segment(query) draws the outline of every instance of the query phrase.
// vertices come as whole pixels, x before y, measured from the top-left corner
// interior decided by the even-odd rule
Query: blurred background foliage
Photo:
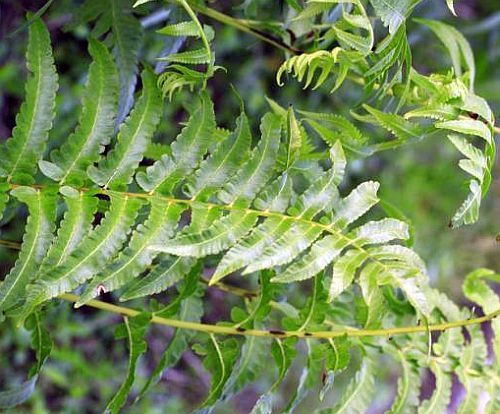
[[[413,224],[415,248],[427,262],[433,285],[442,289],[461,304],[460,288],[464,275],[479,266],[500,270],[499,240],[500,194],[499,165],[495,167],[492,187],[483,205],[479,223],[452,231],[448,226],[451,213],[464,197],[463,178],[456,165],[459,156],[448,141],[432,139],[422,140],[363,159],[351,158],[346,188],[352,188],[355,183],[369,179],[381,180],[381,195],[387,208],[395,208]],[[113,339],[113,326],[120,322],[119,317],[83,308],[74,312],[67,303],[54,303],[48,310],[55,347],[30,402],[11,411],[17,413],[98,413],[120,383],[126,369],[127,355],[124,342]],[[224,66],[208,84],[215,104],[219,125],[232,128],[239,109],[239,99],[232,86],[236,89],[245,103],[254,131],[258,128],[259,117],[269,108],[265,97],[271,98],[283,106],[293,104],[295,109],[348,115],[362,99],[362,90],[355,83],[347,82],[334,94],[329,94],[328,84],[315,91],[305,90],[292,78],[282,88],[276,84],[275,74],[284,57],[282,52],[249,35],[200,16],[201,21],[214,25],[216,35],[215,46],[216,64]],[[87,52],[87,38],[91,28],[89,24],[71,25],[80,3],[76,0],[54,0],[43,15],[51,34],[60,81],[56,123],[51,135],[52,143],[64,140],[75,123],[79,112],[80,99],[90,59]],[[500,5],[498,0],[460,0],[456,2],[457,17],[451,16],[444,1],[426,0],[415,9],[414,16],[447,21],[463,32],[473,47],[477,66],[476,91],[488,100],[496,114],[500,109]],[[24,91],[26,30],[24,26],[26,11],[38,11],[47,2],[31,0],[2,0],[0,4],[0,139],[9,138]],[[152,393],[132,408],[129,412],[148,413],[186,412],[202,400],[209,386],[209,378],[195,353],[187,352],[177,367],[167,371]],[[0,390],[23,380],[32,360],[28,333],[3,324],[0,334]],[[154,33],[168,20],[179,20],[178,11],[169,4],[154,2],[138,8],[137,15],[145,29],[144,43],[140,53],[140,60],[157,66],[156,58],[174,41]],[[451,65],[448,55],[430,31],[409,20],[408,29],[414,65],[421,72],[446,72]],[[285,1],[253,0],[222,0],[210,3],[214,8],[232,16],[269,22],[266,30],[272,30],[274,22],[290,22],[291,16]],[[180,129],[190,102],[190,92],[184,90],[165,104],[163,121],[157,136],[159,142],[169,143]],[[228,311],[240,299],[215,289],[208,289],[204,321],[211,322],[229,318]],[[151,353],[141,361],[138,377],[143,381],[152,370],[171,334],[168,329],[152,327],[148,336]],[[224,413],[247,413],[267,384],[257,383],[254,387],[237,396]],[[20,241],[26,216],[21,208],[9,212],[16,217],[0,230],[0,239]],[[15,262],[15,252],[0,245],[0,279]],[[374,402],[373,413],[384,411],[394,392],[395,383],[380,390],[379,400]],[[284,400],[298,380],[299,370],[295,367],[282,389]],[[383,131],[365,127],[365,134],[382,140],[387,137]],[[307,33],[307,27],[294,26],[290,30],[292,44],[296,33]],[[290,302],[303,303],[305,295],[298,290]],[[379,375],[391,379],[390,368],[384,368]],[[308,412],[306,400],[297,412]],[[320,139],[310,130],[311,136],[321,145]]]

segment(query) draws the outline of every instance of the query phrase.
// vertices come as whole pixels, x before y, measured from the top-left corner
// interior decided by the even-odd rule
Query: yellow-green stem
[[[157,324],[175,328],[191,330],[213,334],[282,338],[290,337],[326,339],[339,337],[345,335],[349,337],[360,337],[389,336],[405,334],[422,333],[426,333],[429,331],[444,331],[450,329],[459,328],[471,325],[480,324],[491,320],[500,314],[500,308],[494,312],[481,317],[469,319],[424,326],[410,326],[371,330],[367,329],[357,329],[346,327],[333,331],[316,331],[312,332],[302,331],[290,331],[246,329],[238,328],[227,326],[198,323],[160,317],[153,314],[151,322]],[[137,316],[141,311],[96,300],[90,300],[84,305],[99,309],[113,313],[131,317]],[[67,293],[60,296],[58,298],[71,302],[77,302],[80,298],[79,296]]]
[[[284,43],[279,39],[273,37],[266,33],[251,27],[244,21],[237,19],[205,6],[188,1],[187,2],[192,9],[208,17],[227,25],[254,36],[265,42],[270,44],[286,52],[293,54],[300,54],[301,51]]]

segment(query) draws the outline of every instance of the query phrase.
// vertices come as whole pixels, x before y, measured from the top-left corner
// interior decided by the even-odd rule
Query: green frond
[[[110,208],[106,213],[101,223],[86,236],[78,245],[78,249],[74,250],[61,264],[48,270],[45,274],[39,276],[28,292],[25,313],[29,312],[32,308],[45,301],[58,296],[63,293],[71,291],[99,273],[105,264],[119,252],[136,219],[137,213],[142,204],[141,200],[118,194],[111,194]]]
[[[467,328],[470,336],[470,343],[462,349],[459,362],[456,373],[460,382],[465,387],[465,395],[457,411],[458,414],[464,414],[477,411],[479,406],[479,390],[487,391],[490,384],[485,384],[485,382],[481,377],[484,362],[487,357],[487,346],[481,329],[477,326],[472,326]],[[492,393],[491,395],[497,395]]]
[[[54,193],[49,190],[48,191],[36,190],[30,187],[19,187],[11,191],[11,195],[18,199],[21,202],[27,205],[29,215],[27,221],[21,249],[19,256],[14,266],[4,279],[0,286],[0,311],[5,311],[15,305],[27,295],[26,287],[33,279],[39,266],[43,260],[52,241],[55,227],[55,204],[56,198]]]
[[[364,414],[367,410],[373,398],[375,390],[375,363],[370,355],[367,355],[362,358],[360,369],[356,372],[355,376],[348,385],[346,390],[344,390],[337,404],[331,408],[317,411],[318,413],[331,414],[329,413],[347,414],[349,413]]]
[[[195,87],[204,83],[207,79],[207,75],[178,64],[168,65],[168,70],[162,73],[158,77],[158,87],[161,89],[163,98],[168,97],[171,101],[175,93],[186,87],[192,92],[194,91]]]
[[[192,64],[190,65],[206,64],[210,63],[211,55],[206,52],[208,51],[204,48],[198,48],[200,49],[191,50],[168,55],[164,58],[158,58],[158,60],[164,60],[169,62],[173,62],[183,64]]]
[[[451,58],[454,70],[457,76],[460,77],[463,69],[469,72],[470,85],[469,86],[470,90],[473,91],[476,70],[473,53],[471,47],[465,37],[454,27],[440,21],[428,20],[419,18],[414,20],[419,23],[424,25],[430,28],[443,44],[446,48]]]
[[[491,270],[482,268],[468,274],[463,285],[463,293],[468,299],[478,304],[483,308],[485,313],[490,313],[494,312],[500,308],[500,299],[494,291],[485,281],[489,280],[493,282],[498,283],[500,279],[499,275]],[[494,348],[497,359],[496,365],[499,365],[498,360],[500,353],[500,343],[498,339],[500,336],[500,320],[497,318],[492,321],[492,328],[495,335]]]
[[[363,155],[367,155],[365,146],[367,139],[353,123],[341,115],[325,113],[315,113],[303,111],[298,112],[305,117],[302,119],[324,140],[327,145],[332,146],[339,141],[344,148],[356,154]]]
[[[463,224],[469,224],[477,221],[479,214],[479,209],[482,199],[488,191],[491,181],[491,169],[494,162],[495,152],[495,145],[491,127],[486,126],[483,122],[471,119],[469,120],[454,120],[442,121],[435,124],[436,129],[443,129],[465,135],[480,137],[485,141],[485,148],[484,153],[471,144],[462,136],[452,133],[447,136],[453,144],[467,159],[460,160],[459,167],[473,177],[469,182],[469,187],[470,191],[468,196],[452,218],[451,223],[453,227],[457,227]]]
[[[380,99],[392,93],[392,88],[401,87],[402,91],[398,97],[399,101],[397,110],[404,104],[408,96],[412,70],[412,55],[408,41],[405,24],[400,24],[399,28],[394,33],[390,34],[377,45],[375,52],[370,57],[370,68],[364,72],[365,85],[365,90],[372,91],[374,98]]]
[[[397,391],[396,397],[392,404],[388,414],[402,414],[415,412],[416,408],[419,404],[419,396],[421,380],[420,379],[420,371],[417,364],[413,361],[409,360],[402,350],[390,348],[390,353],[397,359],[401,366],[401,375],[398,380]]]
[[[132,181],[132,176],[139,164],[160,120],[161,112],[161,101],[154,74],[149,70],[145,70],[142,75],[143,91],[133,110],[120,129],[115,146],[97,166],[90,165],[87,170],[89,178],[97,184],[106,188],[121,189]]]
[[[465,277],[464,296],[478,305],[486,316],[476,317],[430,286],[425,264],[412,247],[411,228],[398,208],[378,199],[379,182],[360,180],[358,171],[364,160],[348,169],[346,154],[361,158],[429,136],[446,136],[461,155],[459,166],[468,176],[470,193],[451,221],[452,228],[478,220],[481,199],[488,193],[495,159],[494,116],[486,101],[473,93],[474,67],[471,50],[464,37],[443,23],[422,20],[450,50],[454,71],[424,75],[413,69],[406,20],[419,0],[332,0],[288,1],[290,37],[286,37],[285,26],[231,18],[198,2],[178,1],[191,20],[170,24],[157,32],[169,36],[190,36],[204,47],[172,54],[163,59],[173,63],[158,78],[148,67],[143,71],[140,95],[133,106],[142,28],[126,0],[86,0],[79,12],[78,22],[95,22],[88,50],[92,58],[77,127],[47,160],[41,160],[52,124],[57,80],[48,33],[38,17],[30,25],[27,60],[30,76],[14,132],[0,152],[0,216],[12,194],[4,221],[18,224],[17,212],[28,211],[22,244],[6,239],[1,246],[20,250],[16,263],[0,283],[0,322],[6,316],[28,329],[36,359],[26,382],[0,393],[0,410],[28,400],[52,346],[40,309],[56,298],[122,315],[125,323],[117,329],[117,338],[127,338],[129,357],[125,380],[107,404],[106,413],[122,412],[133,389],[139,358],[147,351],[146,335],[151,322],[172,330],[160,359],[136,396],[140,399],[192,349],[200,356],[212,382],[197,414],[215,413],[239,392],[265,374],[269,380],[250,412],[254,414],[293,413],[304,407],[308,394],[316,392],[322,405],[314,412],[355,414],[370,411],[378,397],[377,379],[394,382],[393,401],[384,401],[389,413],[442,413],[450,406],[453,381],[459,380],[465,391],[457,412],[464,414],[478,411],[483,394],[487,400],[485,413],[499,411],[500,299],[488,282],[499,283],[499,274],[483,268]],[[217,126],[214,105],[205,86],[217,68],[211,46],[214,30],[199,23],[198,12],[226,22],[291,53],[276,73],[279,84],[286,73],[313,90],[328,82],[334,92],[347,79],[364,90],[356,112],[346,115],[297,111],[267,98],[271,110],[260,119],[260,136],[251,137],[257,120],[249,120],[242,106],[233,131]],[[154,136],[164,109],[161,95],[170,97],[184,87],[201,89],[189,96],[188,114],[177,137]],[[228,319],[213,323],[211,313],[204,316],[204,295],[208,288],[235,294]],[[371,142],[356,121],[379,126],[396,138]],[[432,395],[421,401],[422,371],[429,369],[436,381]],[[106,292],[123,301],[135,300],[136,310],[95,299]],[[245,277],[243,286],[220,283],[229,274]],[[489,355],[490,330],[484,333],[481,324],[491,322],[493,355]],[[287,400],[277,400],[279,389],[292,386]],[[183,65],[207,65],[203,73]],[[390,360],[397,369],[378,372]],[[177,117],[178,103],[174,102],[168,116]],[[298,382],[287,378],[299,371]]]
[[[415,6],[421,0],[370,0],[371,3],[378,17],[380,17],[384,24],[389,29],[389,33],[392,34],[396,32],[398,28],[402,25]]]
[[[132,234],[127,247],[121,251],[117,258],[106,266],[92,280],[81,295],[80,299],[75,306],[80,306],[84,304],[89,300],[97,296],[103,291],[114,291],[133,280],[139,275],[146,270],[158,253],[149,248],[150,244],[165,243],[173,234],[177,225],[180,215],[185,207],[178,205],[166,205],[162,199],[154,198],[150,202],[150,210],[149,215],[144,224],[139,224]]]
[[[91,39],[89,43],[89,52],[93,59],[92,63],[89,68],[86,90],[82,102],[82,110],[77,128],[68,138],[59,149],[52,151],[51,156],[51,162],[40,160],[39,165],[42,172],[47,176],[62,185],[67,184],[81,186],[85,183],[86,170],[88,166],[99,160],[99,156],[103,151],[105,146],[109,144],[114,132],[119,88],[117,72],[111,55],[106,47],[98,41]]]
[[[330,10],[332,2],[311,2],[309,1],[304,9],[294,17],[294,20],[297,21],[311,18]]]
[[[398,139],[403,141],[420,138],[424,134],[424,130],[420,125],[410,122],[403,117],[396,114],[382,112],[374,108],[364,104],[363,107],[373,118],[369,117],[362,117],[356,116],[358,119],[377,124],[379,125],[391,133]]]
[[[296,16],[294,20],[310,19],[316,15],[328,10],[334,6],[340,6],[342,18],[331,24],[331,28],[322,37],[330,43],[334,41],[338,42],[339,46],[330,51],[326,50],[317,50],[288,58],[278,70],[276,77],[278,85],[282,86],[282,75],[289,72],[300,82],[304,81],[304,89],[308,88],[315,79],[313,90],[319,87],[328,80],[331,73],[335,74],[335,82],[330,92],[332,93],[342,85],[352,67],[357,65],[366,66],[364,58],[370,53],[374,43],[374,34],[371,22],[361,1],[357,0],[340,1],[336,0],[312,0],[301,13]],[[344,5],[348,3],[350,7]]]
[[[139,21],[132,13],[132,3],[127,0],[86,0],[78,10],[76,20],[72,26],[88,22],[94,22],[91,34],[96,38],[106,38],[113,46],[113,53],[118,71],[120,90],[117,120],[117,124],[121,123],[125,118],[133,105],[138,68],[138,57],[142,41],[143,31]]]
[[[199,30],[197,24],[193,21],[179,22],[181,23],[171,24],[166,26],[161,29],[157,30],[157,33],[168,36],[199,36]]]
[[[203,304],[199,294],[197,292],[197,284],[200,270],[198,266],[192,272],[186,271],[187,276],[184,284],[180,287],[178,296],[167,306],[155,314],[165,317],[176,317],[180,320],[191,322],[200,322],[203,312]],[[166,347],[159,362],[139,393],[138,399],[143,397],[149,389],[159,381],[164,371],[169,368],[174,366],[180,359],[182,355],[189,346],[190,342],[195,336],[196,333],[190,330],[176,329],[170,341]]]
[[[190,116],[185,127],[171,145],[171,155],[167,154],[164,155],[144,172],[140,172],[136,174],[136,180],[143,189],[148,192],[158,192],[168,194],[172,192],[176,184],[180,182],[184,177],[188,175],[199,165],[207,151],[211,143],[215,128],[215,118],[213,104],[206,93],[202,93],[197,105]]]
[[[187,181],[185,192],[192,198],[203,200],[207,198],[216,190],[222,187],[226,182],[238,169],[242,160],[246,158],[251,142],[251,133],[246,115],[243,112],[237,120],[237,126],[234,132],[225,140],[220,143],[210,157],[204,160],[200,164],[199,169],[195,171]]]
[[[378,125],[391,132],[398,139],[391,142],[376,144],[372,147],[392,147],[400,145],[410,140],[420,139],[424,136],[444,131],[449,132],[448,137],[454,146],[467,158],[459,162],[459,167],[473,177],[468,183],[469,193],[466,199],[455,213],[450,222],[451,227],[457,227],[477,221],[481,202],[488,190],[491,182],[491,171],[494,161],[496,152],[492,129],[493,124],[491,110],[484,100],[470,92],[462,80],[448,76],[434,75],[426,77],[412,70],[410,81],[415,84],[415,96],[407,99],[414,102],[418,107],[411,109],[403,116],[391,113],[385,113],[366,105],[362,105],[370,115],[353,114],[358,120]],[[431,118],[432,123],[419,124],[407,121],[416,118]],[[470,142],[475,137],[481,138],[485,142],[480,149]],[[478,119],[473,119],[471,114],[477,114]]]
[[[287,232],[292,228],[292,220],[277,218],[269,218],[263,223],[255,228],[249,236],[241,240],[228,251],[221,260],[218,265],[215,272],[212,277],[210,283],[214,284],[229,274],[237,270],[249,265],[260,257],[264,251],[266,247],[274,241],[278,240]]]
[[[440,412],[445,412],[450,401],[451,395],[452,380],[451,376],[444,372],[443,367],[432,358],[429,368],[435,377],[435,387],[434,391],[429,399],[422,401],[418,409],[418,414],[428,414]]]
[[[105,411],[114,414],[121,412],[122,408],[126,402],[127,397],[134,383],[137,363],[139,358],[147,349],[147,344],[144,337],[150,321],[151,315],[146,312],[132,318],[124,317],[124,324],[119,327],[115,335],[117,339],[126,338],[128,342],[129,361],[126,378],[116,393],[107,405]]]
[[[195,259],[188,257],[169,257],[168,259],[164,259],[149,272],[145,277],[136,279],[129,284],[120,299],[121,301],[125,301],[136,298],[159,293],[178,283],[192,268],[197,263]]]
[[[30,26],[28,44],[26,55],[27,66],[30,74],[25,85],[25,99],[16,118],[16,125],[12,132],[12,137],[5,142],[0,149],[0,176],[6,177],[7,181],[22,184],[32,184],[33,176],[37,170],[37,162],[43,155],[55,114],[55,99],[58,86],[58,78],[54,64],[49,34],[42,20],[37,17]]]
[[[278,375],[275,381],[268,391],[259,398],[256,403],[251,412],[253,414],[266,414],[272,412],[273,404],[273,394],[283,381],[290,368],[293,361],[296,355],[296,341],[292,339],[283,340],[279,339],[275,339],[271,347],[271,353],[275,362],[278,371]]]
[[[219,399],[226,383],[230,376],[237,359],[240,352],[238,342],[232,338],[221,341],[217,340],[215,336],[211,334],[204,345],[198,344],[194,347],[195,351],[204,356],[203,365],[212,374],[211,382],[211,386],[208,394],[200,408],[210,407]]]
[[[232,377],[227,381],[230,386],[228,389],[235,393],[241,390],[248,384],[258,379],[260,374],[267,368],[266,364],[271,345],[270,341],[267,339],[261,339],[253,337],[248,337],[242,346],[239,360],[232,373]]]
[[[258,214],[254,212],[250,213],[246,213],[236,210],[216,222],[207,229],[197,233],[182,234],[178,237],[174,238],[164,245],[153,245],[149,247],[151,249],[179,256],[184,256],[200,258],[209,255],[216,254],[226,249],[237,240],[241,238],[251,230],[257,221]]]
[[[246,163],[237,173],[234,177],[230,179],[220,192],[218,198],[226,204],[232,204],[240,206],[249,206],[257,194],[265,185],[272,175],[280,142],[281,126],[281,121],[279,117],[271,114],[266,114],[262,119],[260,127],[261,133],[261,138],[258,145],[253,150],[249,159]]]
[[[142,28],[139,22],[132,14],[130,10],[130,2],[121,0],[108,0],[110,4],[105,4],[106,10],[103,12],[111,16],[102,19],[109,19],[112,36],[114,45],[113,50],[119,75],[120,87],[120,95],[118,109],[118,122],[121,122],[127,115],[133,105],[133,96],[135,88],[138,70],[138,57],[141,45],[142,37]],[[96,23],[96,28],[100,24]]]
[[[299,382],[294,394],[283,412],[288,414],[296,412],[296,408],[304,399],[311,390],[319,381],[321,377],[322,363],[324,348],[318,343],[311,341],[307,341],[307,363],[304,367],[299,378]]]
[[[39,267],[38,274],[43,274],[52,268],[58,266],[65,261],[68,256],[77,248],[81,240],[87,236],[92,228],[92,223],[97,207],[97,198],[91,196],[85,192],[76,190],[72,187],[64,186],[59,190],[63,195],[67,209],[61,222],[56,236]]]
[[[305,82],[304,89],[310,86],[315,78],[313,90],[317,89],[327,81],[329,76],[334,70],[338,71],[336,82],[330,92],[334,92],[343,82],[347,74],[347,67],[345,59],[341,54],[347,53],[338,47],[331,51],[322,50],[291,57],[280,66],[276,75],[276,80],[279,86],[283,86],[282,78],[285,73],[290,74],[297,79],[298,82]]]
[[[41,311],[36,311],[26,320],[25,327],[30,333],[31,345],[32,349],[35,351],[36,363],[31,369],[29,375],[30,378],[36,377],[40,372],[45,362],[49,357],[53,347],[53,343],[48,330],[43,323]]]

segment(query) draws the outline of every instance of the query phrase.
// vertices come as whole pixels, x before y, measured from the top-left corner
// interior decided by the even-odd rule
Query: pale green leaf
[[[27,67],[30,73],[25,88],[25,99],[16,118],[16,125],[12,133],[12,137],[3,144],[0,150],[0,176],[7,177],[7,181],[14,181],[18,183],[32,183],[32,177],[37,169],[37,161],[42,158],[55,113],[55,99],[58,86],[58,80],[51,48],[49,33],[41,19],[37,17],[29,27],[28,47],[26,54]]]

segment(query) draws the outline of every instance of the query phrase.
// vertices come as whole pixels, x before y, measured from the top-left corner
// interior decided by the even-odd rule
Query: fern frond
[[[185,126],[179,135],[171,145],[172,155],[164,155],[144,172],[138,172],[136,175],[136,180],[141,187],[146,191],[151,193],[156,192],[164,194],[168,194],[172,192],[176,184],[193,171],[203,159],[211,142],[211,138],[215,131],[215,117],[213,109],[213,104],[206,93],[202,93],[201,98]]]
[[[417,139],[424,135],[424,130],[420,125],[410,122],[403,117],[396,114],[383,112],[364,104],[363,107],[373,118],[363,118],[356,116],[359,119],[377,124],[381,126],[394,135],[398,139],[404,141],[411,139]]]
[[[143,92],[134,109],[121,127],[117,139],[116,145],[97,166],[92,165],[88,167],[87,172],[90,179],[105,188],[122,188],[131,182],[134,173],[142,158],[145,151],[160,120],[161,112],[161,99],[157,88],[154,74],[146,69],[142,74]]]
[[[450,376],[443,371],[443,367],[433,359],[430,363],[430,369],[435,377],[435,388],[433,393],[429,399],[422,402],[418,410],[418,414],[428,414],[445,411],[450,401],[451,395],[452,380]]]
[[[125,301],[136,298],[150,295],[161,292],[178,283],[193,267],[196,263],[195,259],[188,257],[169,257],[164,259],[149,272],[145,277],[137,279],[128,285],[120,300]]]
[[[127,0],[86,0],[78,11],[76,19],[72,26],[91,21],[95,21],[91,34],[96,38],[102,38],[107,36],[112,43],[114,56],[119,75],[120,94],[116,121],[117,125],[121,124],[133,106],[138,69],[138,57],[142,39],[143,31],[139,21],[132,13],[132,4]]]
[[[365,146],[367,139],[355,125],[346,118],[340,115],[324,113],[315,113],[304,111],[299,111],[300,114],[304,116],[303,120],[309,124],[318,134],[324,140],[327,145],[332,146],[338,141],[342,144],[342,147],[357,154],[365,154]]]
[[[179,288],[179,294],[170,304],[155,314],[165,317],[176,317],[180,320],[192,322],[199,322],[204,313],[203,304],[197,289],[197,282],[199,278],[200,271],[199,266],[194,268],[192,272],[186,271],[187,276],[183,284]],[[165,370],[175,365],[180,359],[185,350],[188,348],[190,342],[194,337],[196,333],[190,330],[176,329],[169,343],[166,347],[160,360],[149,378],[141,390],[138,398],[142,398],[148,390],[160,380],[162,375]]]
[[[196,198],[200,200],[204,200],[214,191],[222,187],[228,178],[237,171],[242,160],[246,157],[251,141],[251,133],[246,115],[243,112],[238,119],[236,130],[225,140],[220,143],[210,157],[202,161],[199,167],[187,182],[186,187],[187,194],[192,198]]]
[[[361,362],[360,369],[356,372],[355,376],[350,382],[346,390],[343,392],[339,402],[332,408],[324,410],[319,410],[318,413],[335,413],[344,414],[351,413],[362,414],[366,412],[372,400],[375,390],[375,364],[370,355],[366,355]]]
[[[482,268],[470,273],[466,278],[463,285],[463,291],[465,296],[470,300],[478,304],[483,308],[485,313],[492,312],[500,308],[500,299],[494,291],[485,281],[488,280],[498,283],[500,279],[499,275],[491,270]],[[497,318],[492,321],[492,328],[495,335],[494,349],[497,360],[496,365],[500,365],[498,361],[500,353],[500,344],[498,340],[500,337],[500,320]]]
[[[296,341],[292,339],[283,340],[279,339],[275,339],[271,347],[271,352],[278,370],[278,375],[275,381],[268,391],[259,398],[252,410],[252,413],[258,414],[259,413],[267,413],[272,411],[273,394],[278,387],[280,386],[289,370],[296,355]]]
[[[312,17],[336,5],[341,6],[342,18],[337,22],[333,23],[330,28],[322,37],[327,41],[336,40],[340,46],[334,48],[330,51],[324,50],[318,50],[308,53],[304,53],[291,57],[284,62],[278,70],[276,77],[278,85],[282,86],[281,78],[284,73],[291,73],[300,82],[304,81],[304,90],[310,86],[317,75],[313,90],[319,87],[328,80],[330,74],[334,72],[336,79],[330,93],[338,89],[346,78],[349,71],[356,65],[366,66],[365,56],[369,54],[373,46],[374,36],[372,25],[363,5],[359,0],[338,1],[334,0],[311,0],[307,6],[295,19],[299,20]],[[344,5],[348,3],[350,7]]]
[[[106,407],[106,412],[114,414],[119,413],[126,402],[127,397],[134,383],[136,367],[139,357],[147,350],[147,344],[144,337],[151,315],[144,313],[132,318],[124,317],[124,325],[120,326],[116,333],[116,339],[126,338],[128,342],[129,356],[129,363],[126,377],[124,381],[117,392],[109,402]]]
[[[419,18],[414,20],[430,28],[441,41],[443,43],[451,57],[454,70],[457,76],[461,77],[463,67],[469,72],[470,85],[468,86],[472,92],[474,88],[475,73],[476,71],[473,53],[471,48],[465,37],[454,27],[442,22],[423,19]]]
[[[106,266],[99,274],[92,278],[92,280],[88,285],[75,306],[80,306],[84,304],[89,300],[97,296],[103,291],[113,291],[130,282],[145,270],[150,265],[157,254],[156,252],[148,248],[151,244],[163,243],[167,241],[173,234],[178,222],[180,215],[185,207],[178,205],[169,205],[165,206],[163,200],[152,198],[149,215],[144,224],[139,224],[132,234],[127,247],[119,254],[117,258]]]
[[[160,58],[157,60],[164,60],[169,62],[173,62],[183,64],[192,64],[190,65],[206,64],[210,63],[211,55],[208,54],[206,49],[202,48],[198,48],[200,49],[191,50],[168,55],[164,58]]]
[[[72,187],[64,186],[59,190],[63,195],[67,209],[61,222],[56,236],[39,267],[37,274],[43,274],[52,268],[58,266],[65,261],[68,256],[76,249],[82,239],[86,237],[92,228],[92,223],[97,207],[97,198],[91,196],[85,192],[76,190]]]
[[[37,162],[42,157],[55,114],[55,98],[58,85],[58,78],[54,64],[49,34],[42,20],[37,17],[30,26],[28,45],[26,56],[27,66],[30,72],[25,88],[25,99],[16,118],[16,124],[11,137],[3,144],[0,150],[0,176],[6,177],[8,182],[15,182],[19,184],[31,184],[37,169]]]
[[[382,20],[385,26],[388,26],[389,32],[391,34],[395,33],[399,27],[403,24],[405,20],[418,2],[414,0],[405,0],[401,1],[389,0],[370,0],[370,1],[376,13]]]
[[[197,24],[193,21],[179,22],[181,23],[171,24],[166,26],[161,29],[157,30],[157,33],[168,36],[199,36],[199,32]]]
[[[338,74],[334,85],[330,92],[332,93],[341,86],[347,74],[347,62],[349,59],[356,60],[351,57],[347,58],[345,51],[339,48],[336,48],[331,51],[322,50],[291,57],[282,64],[278,70],[276,76],[276,80],[279,86],[283,86],[282,77],[284,73],[292,74],[300,82],[305,81],[304,89],[310,86],[317,75],[313,89],[314,90],[318,88],[328,80],[328,76],[333,72],[336,66],[338,66]],[[363,56],[359,55],[356,59],[360,59]]]
[[[460,382],[465,387],[465,396],[457,410],[457,414],[464,414],[477,411],[479,401],[479,394],[478,390],[485,390],[488,388],[481,378],[484,362],[487,357],[487,347],[481,328],[472,326],[467,329],[470,335],[470,343],[464,347],[461,353],[458,367],[457,368],[457,375]],[[496,391],[492,390],[491,396],[497,395]]]
[[[223,188],[217,197],[226,204],[242,206],[243,207],[249,206],[255,197],[265,185],[272,175],[280,142],[281,126],[281,121],[279,117],[271,114],[267,114],[262,119],[260,127],[261,137],[258,144],[251,153],[250,158],[244,166]]]
[[[391,349],[390,352],[400,362],[402,370],[402,374],[398,381],[397,395],[388,413],[393,414],[414,412],[419,404],[419,386],[421,383],[418,365],[414,361],[410,360],[404,355],[404,351],[397,349]]]
[[[408,99],[419,106],[408,111],[404,116],[380,111],[367,105],[362,105],[370,115],[353,114],[358,120],[378,125],[394,134],[397,139],[393,144],[398,145],[412,139],[418,139],[425,135],[439,132],[444,130],[449,132],[448,137],[455,147],[468,158],[459,161],[459,167],[473,177],[469,182],[469,194],[450,221],[451,227],[457,227],[477,221],[481,202],[488,190],[491,182],[491,172],[496,153],[492,127],[493,121],[491,110],[486,102],[481,98],[470,92],[462,80],[449,76],[433,75],[426,77],[413,71],[409,80],[415,84],[414,95]],[[429,118],[434,121],[431,126],[427,123],[423,125],[407,121],[416,118]],[[475,137],[481,138],[484,142],[481,149],[469,142]],[[473,114],[477,114],[477,119],[472,118]]]
[[[216,254],[228,248],[234,241],[239,239],[249,232],[257,222],[258,214],[254,213],[246,213],[236,210],[227,216],[217,221],[207,229],[199,233],[181,235],[174,239],[169,241],[167,246],[153,245],[149,248],[160,251],[179,256],[185,256],[198,258],[213,254]]]
[[[51,162],[45,161],[40,161],[39,166],[42,172],[47,176],[62,185],[67,184],[81,186],[85,183],[86,170],[88,166],[97,161],[105,146],[109,143],[114,132],[116,114],[118,99],[118,75],[111,55],[102,43],[91,39],[89,43],[89,52],[94,62],[90,65],[85,94],[82,103],[82,112],[80,116],[79,124],[75,131],[63,144],[60,149],[54,150],[51,154]]]
[[[193,93],[194,88],[207,80],[207,76],[204,74],[181,65],[174,64],[169,66],[168,70],[159,75],[158,80],[158,87],[161,89],[163,98],[168,97],[171,101],[175,93],[186,87]]]
[[[200,414],[209,411],[204,409],[212,406],[219,398],[230,376],[235,363],[239,354],[239,346],[237,341],[231,338],[219,342],[214,335],[210,335],[209,338],[204,345],[198,344],[193,348],[196,352],[205,356],[203,363],[206,369],[212,374],[211,387],[207,396],[201,406]]]
[[[111,194],[110,207],[101,223],[93,230],[78,244],[78,248],[59,265],[50,269],[44,274],[39,276],[28,292],[24,314],[28,314],[33,307],[51,298],[56,297],[62,293],[71,291],[101,271],[104,264],[119,252],[136,218],[138,211],[142,204],[140,199],[132,198],[118,194]]]
[[[38,267],[43,260],[52,240],[55,227],[55,196],[51,190],[46,191],[36,190],[30,187],[19,187],[11,191],[11,195],[27,205],[29,213],[22,245],[20,253],[16,263],[0,285],[0,311],[4,312],[16,304],[26,296],[26,287],[33,279]]]

